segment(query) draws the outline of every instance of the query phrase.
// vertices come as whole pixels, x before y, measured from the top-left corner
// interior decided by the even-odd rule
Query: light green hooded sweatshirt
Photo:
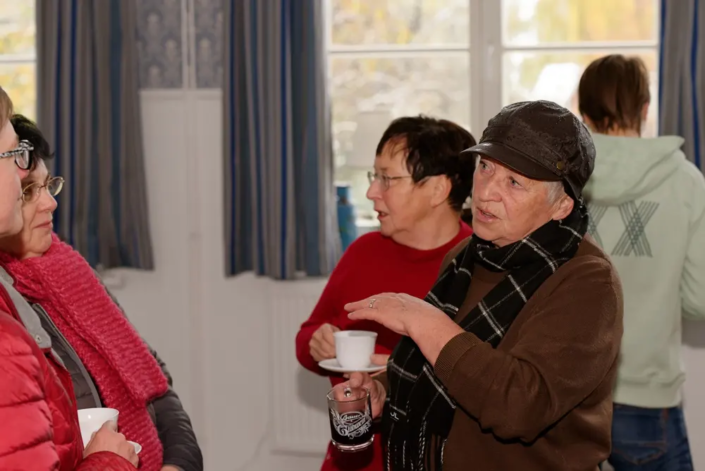
[[[702,173],[687,160],[680,149],[684,139],[673,136],[642,138],[616,137],[594,134],[596,157],[594,172],[584,190],[591,214],[590,233],[610,256],[623,284],[624,300],[624,328],[619,369],[614,398],[615,403],[651,408],[665,408],[678,405],[681,401],[681,386],[684,380],[684,369],[681,357],[681,315],[705,320],[705,180]]]

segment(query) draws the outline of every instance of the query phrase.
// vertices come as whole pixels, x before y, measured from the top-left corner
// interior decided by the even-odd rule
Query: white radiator
[[[320,377],[302,368],[298,363],[295,353],[295,337],[301,324],[311,313],[325,285],[325,280],[301,280],[303,281],[275,282],[270,283],[269,309],[271,326],[274,341],[271,350],[272,377],[271,382],[273,440],[272,448],[274,452],[317,454],[324,455],[330,434],[325,395],[330,387],[329,379]]]

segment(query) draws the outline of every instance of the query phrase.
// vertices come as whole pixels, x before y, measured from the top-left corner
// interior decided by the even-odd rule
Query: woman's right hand
[[[362,388],[368,389],[370,393],[370,399],[372,411],[372,419],[376,418],[380,416],[382,412],[386,398],[386,391],[381,382],[371,377],[368,373],[356,372],[350,373],[350,379],[344,385],[353,389]]]
[[[123,434],[117,432],[117,424],[113,421],[107,421],[98,431],[94,433],[91,439],[87,445],[84,452],[84,458],[94,453],[107,451],[114,453],[128,460],[137,468],[139,463],[139,459],[132,444],[128,442]]]
[[[336,357],[334,333],[340,331],[340,329],[330,324],[325,323],[315,331],[309,343],[310,353],[314,360],[318,362]]]

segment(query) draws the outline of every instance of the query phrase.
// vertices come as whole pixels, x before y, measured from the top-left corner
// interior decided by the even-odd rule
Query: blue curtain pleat
[[[296,3],[284,0],[225,2],[226,28],[224,98],[224,144],[226,273],[230,276],[249,271],[276,279],[294,279],[302,273],[311,276],[328,275],[340,255],[335,209],[329,101],[326,91],[322,7],[317,0],[304,0]]]
[[[147,204],[137,66],[136,21],[136,0],[56,0],[49,2],[37,2],[38,107],[38,123],[55,152],[51,171],[66,178],[65,190],[58,196],[58,207],[55,217],[55,228],[60,237],[79,251],[93,267],[111,268],[124,267],[152,270],[154,265]]]
[[[661,14],[660,29],[659,112],[659,133],[663,135],[679,135],[685,137],[684,150],[687,157],[703,171],[704,143],[702,137],[703,131],[701,127],[704,122],[705,80],[703,80],[703,63],[705,59],[705,49],[703,45],[703,35],[699,35],[699,28],[705,21],[705,0],[662,0],[660,7]]]

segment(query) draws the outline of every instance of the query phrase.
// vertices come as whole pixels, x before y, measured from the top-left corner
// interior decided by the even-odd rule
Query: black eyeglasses
[[[33,145],[29,141],[23,140],[18,143],[17,148],[6,152],[0,153],[0,158],[9,158],[14,157],[16,165],[23,170],[28,170],[31,165],[31,153],[34,149]]]
[[[42,189],[46,188],[47,192],[53,197],[59,194],[63,187],[64,181],[64,177],[52,177],[47,180],[45,184],[41,184],[36,182],[30,184],[23,188],[22,198],[25,203],[29,203],[37,200]]]

